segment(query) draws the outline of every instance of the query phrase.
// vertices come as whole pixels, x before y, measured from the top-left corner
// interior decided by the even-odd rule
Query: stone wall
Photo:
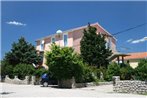
[[[106,85],[112,85],[114,83],[112,82],[102,82],[94,83],[96,82],[91,82],[89,83],[76,83],[75,86],[76,88],[89,87],[93,86]]]
[[[114,84],[113,89],[115,92],[130,93],[134,93],[143,94],[147,93],[147,83],[144,81],[132,80],[134,81],[129,80],[125,80],[123,81],[116,81],[115,86]]]
[[[36,80],[35,76],[29,77],[30,76],[26,76],[24,80],[21,80],[16,76],[15,75],[14,79],[10,79],[8,75],[7,74],[4,80],[5,83],[18,84],[35,84]]]

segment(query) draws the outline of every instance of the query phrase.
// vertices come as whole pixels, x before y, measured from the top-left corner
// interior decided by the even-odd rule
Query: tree
[[[61,80],[71,79],[72,77],[79,78],[80,78],[83,72],[83,64],[78,55],[73,52],[75,51],[71,48],[67,47],[62,47],[61,49],[61,47],[54,44],[52,44],[51,47],[51,51],[49,51],[46,53],[46,57],[47,61],[46,63],[49,67],[49,72],[51,72],[51,73],[54,77],[60,81]]]
[[[96,33],[97,29],[94,27],[90,26],[90,23],[88,26],[88,29],[84,29],[83,34],[85,35],[82,38],[81,43],[80,41],[81,47],[80,46],[81,54],[81,55],[85,62],[89,64],[89,65],[93,65],[98,67],[99,69],[101,65],[102,66],[107,67],[107,66],[109,62],[107,58],[112,55],[112,51],[108,48],[110,47],[106,48],[105,43],[106,45],[105,37],[104,35],[98,34]]]
[[[38,57],[37,52],[34,46],[31,44],[27,42],[26,42],[25,38],[21,37],[20,40],[19,38],[17,44],[15,41],[12,45],[12,47],[11,52],[10,50],[7,54],[6,52],[5,58],[6,62],[10,63],[9,64],[14,66],[20,63],[27,64],[37,63],[41,62],[41,56],[39,56]]]
[[[144,80],[142,81],[147,80],[147,59],[143,59],[142,61],[141,59],[138,65],[135,69],[135,78],[139,80]]]
[[[115,76],[119,76],[120,74],[120,66],[116,63],[114,62],[109,65],[107,70],[106,73],[107,77],[106,75],[106,79],[110,81],[111,79],[112,81],[112,77]]]
[[[120,68],[120,79],[125,80],[129,80],[135,78],[133,77],[134,73],[134,69],[128,64],[124,64],[127,65]]]

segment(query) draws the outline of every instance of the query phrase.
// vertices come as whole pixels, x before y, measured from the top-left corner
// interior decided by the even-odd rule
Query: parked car
[[[49,85],[57,85],[57,80],[50,75],[46,73],[42,75],[41,77],[41,81],[40,82],[42,86],[43,84],[43,87],[47,87]]]

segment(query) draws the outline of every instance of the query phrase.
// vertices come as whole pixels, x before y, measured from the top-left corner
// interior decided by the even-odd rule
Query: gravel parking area
[[[13,97],[95,97],[99,98],[104,97],[109,97],[113,98],[116,97],[121,98],[122,96],[122,98],[126,97],[135,98],[147,98],[145,95],[130,94],[116,93],[113,92],[113,86],[111,85],[107,85],[91,87],[82,88],[68,89],[64,89],[53,87],[42,87],[39,85],[19,85],[3,83],[0,83],[0,88],[1,86],[0,93],[2,98]]]

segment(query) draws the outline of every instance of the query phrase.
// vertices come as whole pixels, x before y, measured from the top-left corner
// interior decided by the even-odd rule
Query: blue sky
[[[2,2],[2,21],[1,19],[2,29],[1,34],[2,42],[1,46],[2,56],[3,57],[6,52],[10,51],[12,43],[22,36],[26,38],[26,40],[36,46],[35,41],[35,40],[49,35],[54,33],[59,29],[63,31],[66,30],[85,25],[87,25],[88,22],[93,23],[97,22],[112,34],[116,33],[123,30],[147,22],[147,2],[128,2],[130,1],[124,2],[105,2],[100,1],[86,2],[52,2],[47,1],[41,2],[42,1],[36,2],[30,2],[26,1],[24,2],[20,2],[16,1],[18,2]],[[116,36],[117,40],[117,47],[119,51],[124,52],[138,52],[147,51],[146,46],[147,48],[147,40],[143,37],[147,37],[147,25],[144,25],[144,26],[125,32]]]

